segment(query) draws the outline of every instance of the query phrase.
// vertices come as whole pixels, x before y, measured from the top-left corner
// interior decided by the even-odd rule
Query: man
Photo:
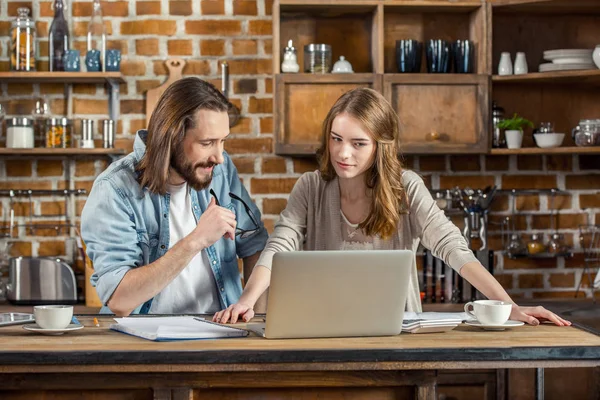
[[[82,213],[81,233],[95,270],[91,280],[104,306],[101,312],[112,312],[119,316],[126,316],[132,313],[213,313],[237,302],[242,290],[236,255],[244,260],[244,276],[249,275],[266,242],[267,233],[261,221],[260,213],[240,181],[235,167],[222,147],[229,132],[229,121],[227,111],[231,104],[213,85],[196,78],[186,78],[173,83],[162,95],[151,117],[148,128],[137,132],[132,153],[111,165],[96,179]]]

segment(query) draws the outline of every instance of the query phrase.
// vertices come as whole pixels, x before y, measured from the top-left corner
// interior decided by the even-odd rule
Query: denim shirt
[[[146,130],[139,130],[134,141],[134,151],[125,157],[113,163],[97,177],[82,212],[81,221],[81,235],[87,247],[87,254],[93,263],[94,271],[91,280],[104,306],[100,312],[112,312],[105,306],[128,270],[153,263],[169,250],[169,195],[152,194],[138,183],[135,168],[145,152]],[[238,267],[237,257],[244,258],[264,250],[268,234],[262,223],[260,213],[240,181],[235,167],[228,155],[224,153],[224,162],[213,169],[213,178],[208,188],[200,191],[190,190],[193,213],[197,222],[211,200],[210,189],[215,192],[221,205],[230,209],[236,214],[237,227],[250,230],[254,226],[242,203],[229,197],[230,192],[242,198],[250,208],[260,225],[258,231],[247,237],[237,236],[235,240],[222,238],[206,249],[219,294],[221,306],[225,308],[238,301],[242,292],[241,279]],[[133,313],[148,313],[152,299],[133,310]]]

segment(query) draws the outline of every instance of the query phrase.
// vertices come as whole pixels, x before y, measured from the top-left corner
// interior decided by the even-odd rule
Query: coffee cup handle
[[[473,307],[473,302],[469,302],[465,304],[464,308],[464,312],[466,313],[473,318],[477,319],[475,315],[471,309],[469,309]]]

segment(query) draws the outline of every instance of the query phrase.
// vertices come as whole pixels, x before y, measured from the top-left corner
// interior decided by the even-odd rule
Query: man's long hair
[[[171,158],[176,156],[175,151],[179,148],[185,136],[187,130],[195,128],[196,123],[195,116],[198,111],[203,109],[220,112],[227,112],[232,105],[223,94],[211,84],[198,78],[191,77],[181,79],[171,84],[161,96],[149,121],[145,153],[136,168],[139,183],[153,193],[166,194]]]
[[[322,176],[325,181],[332,181],[337,175],[331,162],[329,146],[332,123],[338,115],[345,113],[356,119],[374,140],[376,147],[374,161],[371,167],[365,173],[366,184],[373,192],[370,215],[359,226],[367,236],[379,235],[383,239],[390,238],[398,228],[400,215],[406,213],[408,209],[407,195],[402,183],[402,175],[403,167],[400,159],[398,142],[399,130],[399,117],[387,100],[380,93],[368,88],[357,88],[342,95],[332,107],[322,125],[322,143],[318,151],[319,167]]]

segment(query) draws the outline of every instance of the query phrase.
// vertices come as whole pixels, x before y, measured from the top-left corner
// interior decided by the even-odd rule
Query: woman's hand
[[[252,307],[243,303],[239,302],[230,306],[226,309],[218,312],[214,315],[212,321],[219,323],[236,323],[240,317],[244,322],[248,322],[254,315],[254,311]]]
[[[515,304],[512,307],[512,311],[509,319],[511,320],[522,321],[531,325],[538,325],[542,322],[546,321],[550,321],[556,325],[561,326],[570,326],[571,322],[560,317],[541,306],[531,307],[522,307]]]

